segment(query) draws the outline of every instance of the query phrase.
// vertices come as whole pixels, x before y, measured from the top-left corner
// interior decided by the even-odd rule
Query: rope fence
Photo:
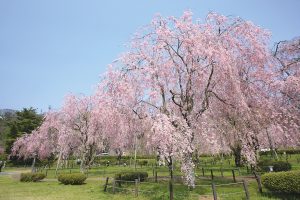
[[[230,183],[215,184],[213,181],[212,184],[198,184],[194,186],[197,187],[211,188],[212,194],[213,195],[205,194],[194,194],[187,190],[187,194],[186,193],[182,194],[178,193],[175,192],[176,196],[185,195],[198,198],[203,197],[213,197],[214,200],[217,200],[219,195],[219,197],[226,196],[239,195],[244,194],[243,196],[247,200],[251,199],[250,198],[250,197],[247,184],[248,183],[244,180],[240,182]],[[135,179],[135,181],[127,181],[112,179],[111,183],[109,185],[109,177],[107,177],[106,180],[104,187],[104,191],[107,192],[107,189],[111,189],[112,193],[119,192],[128,192],[133,194],[137,197],[140,194],[153,194],[153,190],[145,189],[139,187],[142,185],[156,185],[159,183],[149,182],[142,182],[138,180],[140,179]],[[217,192],[217,190],[224,187],[226,188],[233,186],[238,186],[238,185],[242,186],[240,191],[232,192],[225,193],[224,191],[222,192]],[[120,186],[122,185],[117,185],[117,183],[121,183],[119,182],[131,184],[134,186],[131,188],[126,188]],[[174,183],[173,186],[184,186],[186,185]]]

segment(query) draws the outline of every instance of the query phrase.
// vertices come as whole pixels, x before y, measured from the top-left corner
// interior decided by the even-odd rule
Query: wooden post
[[[257,182],[258,184],[258,188],[260,193],[262,193],[262,185],[260,176],[254,171],[253,172],[254,174]]]
[[[223,170],[222,166],[220,169],[221,175],[223,177],[224,177]]]
[[[209,170],[211,171],[211,180],[214,180],[213,169]]]
[[[262,193],[262,185],[260,176],[258,176],[257,179],[258,184],[259,192]]]
[[[250,200],[249,191],[248,190],[247,183],[244,179],[243,181],[243,187],[245,192],[246,198],[246,200]]]
[[[107,188],[109,177],[106,177],[105,185],[104,188],[104,192],[108,191],[107,190]]]
[[[157,183],[158,182],[157,177],[157,170],[155,170],[155,182]]]
[[[113,193],[115,193],[115,180],[113,180]]]
[[[202,169],[202,175],[205,176],[205,172],[203,166]]]
[[[233,181],[236,182],[235,172],[233,168],[232,171]]]
[[[153,178],[155,175],[155,171],[153,166],[152,166]]]
[[[138,195],[138,179],[135,179],[135,197],[139,196]]]
[[[169,199],[172,200],[174,199],[174,191],[173,184],[173,180],[171,180],[173,179],[169,180],[169,192],[170,196]]]
[[[118,180],[118,187],[121,187],[121,181],[122,177],[121,179],[121,174],[119,174],[118,178],[117,182]]]
[[[71,173],[71,168],[69,171],[70,175]]]
[[[217,200],[217,194],[216,190],[215,185],[216,184],[212,183],[212,188],[213,196],[214,200]]]

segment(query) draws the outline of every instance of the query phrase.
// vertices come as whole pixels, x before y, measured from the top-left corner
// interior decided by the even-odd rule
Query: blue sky
[[[83,93],[87,95],[92,94],[96,85],[99,81],[99,75],[105,71],[108,64],[125,51],[124,44],[128,42],[135,31],[140,27],[148,24],[156,13],[160,13],[164,16],[180,16],[184,10],[190,9],[197,18],[204,18],[209,11],[214,11],[222,14],[239,16],[271,31],[273,36],[271,43],[281,40],[290,39],[296,36],[300,36],[300,1],[296,0],[249,0],[245,1],[231,0],[197,0],[166,0],[162,1],[154,0],[126,0],[94,1],[88,0],[84,1],[68,0],[0,0],[0,108],[20,109],[31,106],[45,112],[50,104],[52,108],[59,108],[65,95],[71,92],[77,94]]]

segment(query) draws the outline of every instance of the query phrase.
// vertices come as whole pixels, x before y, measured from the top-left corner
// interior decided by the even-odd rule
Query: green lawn
[[[120,188],[117,184],[114,194],[112,188],[112,178],[110,178],[107,192],[103,191],[106,176],[107,177],[113,177],[115,173],[122,171],[134,171],[134,167],[112,166],[105,166],[94,168],[89,171],[88,178],[85,185],[66,185],[60,184],[57,180],[54,169],[42,170],[43,173],[47,173],[46,179],[40,182],[34,183],[25,183],[17,181],[17,175],[0,175],[0,200],[50,200],[54,199],[69,200],[83,200],[102,199],[123,200],[128,199],[157,200],[168,199],[168,171],[166,167],[157,167],[159,181],[157,184],[154,181],[152,164],[151,166],[138,167],[138,171],[147,171],[149,175],[148,181],[140,183],[138,187],[139,192],[138,197],[135,197],[135,187],[133,183],[122,184]],[[189,200],[197,200],[201,199],[208,200],[212,199],[210,168],[214,170],[214,181],[219,199],[226,200],[238,200],[245,199],[245,195],[242,184],[240,183],[242,179],[246,179],[248,183],[248,188],[250,195],[250,199],[259,200],[300,199],[300,197],[292,196],[281,196],[272,194],[265,189],[263,195],[258,192],[257,184],[252,175],[247,173],[246,168],[235,169],[238,184],[233,183],[231,168],[234,169],[232,159],[230,165],[227,161],[223,163],[224,173],[222,179],[220,169],[221,163],[208,164],[199,166],[196,170],[197,180],[195,189],[191,190],[181,183],[179,179],[181,175],[180,170],[177,166],[174,174],[179,178],[175,180],[174,191],[174,196],[176,200],[186,199]],[[4,172],[21,172],[30,171],[30,168],[5,168]],[[79,172],[79,167],[72,169],[61,169],[58,173],[70,173]],[[296,162],[296,155],[290,158],[293,164],[293,169],[298,169],[299,163]],[[202,176],[202,166],[205,170],[205,177]],[[209,158],[205,158],[209,162]]]
[[[120,194],[115,195],[103,192],[103,188],[99,181],[93,180],[87,180],[85,185],[63,185],[55,181],[45,181],[34,183],[24,183],[14,180],[7,176],[0,176],[0,199],[3,200],[75,200],[110,199],[123,200],[127,199],[124,195]]]

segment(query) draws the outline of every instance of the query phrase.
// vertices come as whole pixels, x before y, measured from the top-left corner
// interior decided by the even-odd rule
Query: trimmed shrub
[[[258,168],[258,171],[269,172],[269,166],[273,166],[273,161],[271,160],[260,160],[257,164]]]
[[[268,189],[272,191],[280,192],[285,193],[295,193],[300,194],[300,171],[292,171],[288,172],[277,172],[269,173],[262,175],[261,180],[262,178],[262,184]]]
[[[148,173],[146,172],[123,172],[115,174],[115,178],[116,180],[129,181],[135,181],[135,179],[139,179],[141,182],[146,180],[147,176],[148,178]]]
[[[291,165],[290,163],[282,161],[275,161],[277,162],[273,162],[273,170],[276,172],[286,171],[290,171],[292,166]]]
[[[287,171],[291,170],[291,164],[287,162],[283,161],[264,160],[262,160],[258,162],[259,171],[268,172],[270,171],[269,166],[273,166],[273,171],[278,172],[283,171]]]
[[[75,185],[79,185],[83,184],[87,177],[83,174],[79,173],[75,173],[71,174],[60,174],[58,177],[58,181],[66,185],[68,184]]]
[[[148,160],[139,160],[137,161],[141,164],[139,165],[146,166],[148,164]]]
[[[45,174],[41,173],[21,173],[20,180],[22,182],[36,182],[41,180],[45,178],[46,176]]]

